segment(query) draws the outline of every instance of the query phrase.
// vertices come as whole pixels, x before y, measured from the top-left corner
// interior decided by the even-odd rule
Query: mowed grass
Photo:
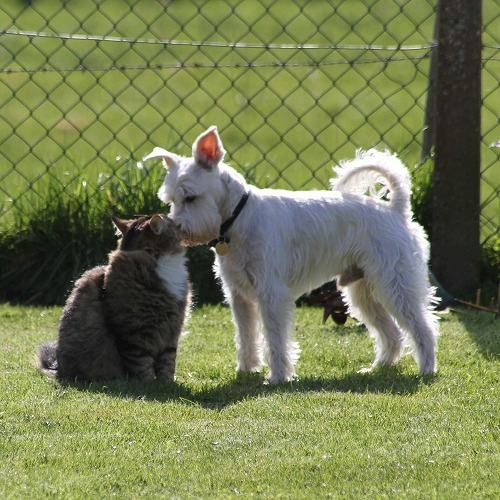
[[[370,365],[373,345],[363,328],[350,319],[344,327],[321,323],[322,310],[303,307],[297,310],[296,336],[302,347],[296,382],[274,386],[263,386],[263,375],[237,376],[234,371],[233,330],[228,309],[220,306],[193,310],[188,335],[183,340],[178,358],[177,383],[168,385],[131,381],[96,383],[90,385],[62,384],[45,378],[35,370],[34,357],[39,343],[55,337],[60,308],[33,308],[0,305],[0,497],[7,498],[133,498],[143,497],[184,498],[236,497],[291,498],[496,498],[500,489],[498,385],[500,341],[498,322],[492,315],[467,312],[442,315],[439,356],[440,370],[436,378],[418,378],[412,357],[405,357],[397,368],[358,375],[358,368]]]

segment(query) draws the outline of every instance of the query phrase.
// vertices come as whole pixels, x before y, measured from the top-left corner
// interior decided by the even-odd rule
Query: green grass
[[[500,343],[498,320],[487,314],[464,313],[443,315],[439,354],[440,371],[436,378],[418,379],[413,359],[405,356],[398,368],[358,375],[357,370],[371,362],[372,345],[363,328],[349,320],[345,327],[322,325],[320,309],[298,308],[296,334],[303,351],[298,367],[298,382],[265,387],[262,375],[237,377],[234,371],[234,349],[229,309],[211,306],[195,310],[180,349],[176,383],[165,386],[128,381],[86,385],[62,384],[46,379],[34,369],[34,353],[41,342],[55,337],[60,308],[35,308],[0,305],[0,495],[4,498],[153,498],[208,498],[212,497],[315,498],[330,496],[338,498],[495,498],[500,488],[498,383]]]
[[[0,37],[0,141],[0,299],[42,304],[62,303],[69,283],[85,269],[102,261],[115,245],[109,220],[111,213],[122,216],[166,210],[155,197],[164,173],[159,164],[137,169],[140,159],[157,144],[187,156],[195,136],[210,124],[218,124],[227,152],[226,159],[258,186],[294,189],[315,189],[327,186],[335,162],[353,156],[356,147],[386,147],[400,154],[410,167],[419,160],[428,84],[429,56],[427,49],[417,51],[303,50],[242,48],[154,44],[31,37],[6,34]],[[8,0],[0,6],[0,24],[8,29],[158,40],[164,39],[253,44],[426,45],[433,36],[435,2],[354,0],[348,2],[228,1],[143,2],[135,4],[113,0],[98,2],[76,2],[63,8],[59,2],[40,0],[35,3]],[[496,194],[500,180],[497,150],[486,146],[498,140],[499,125],[496,107],[498,65],[488,50],[484,67],[482,209],[481,240],[488,243],[481,281],[498,286],[494,249],[498,246],[499,207]],[[201,302],[215,302],[219,297],[209,275],[211,255],[196,249],[190,260]],[[422,181],[414,191],[414,200],[421,201],[417,217],[429,230],[429,169],[423,166],[413,172]],[[498,16],[493,6],[484,5],[485,43],[494,44]]]
[[[3,35],[0,40],[0,135],[3,144],[0,159],[0,221],[7,226],[14,212],[22,208],[22,198],[36,187],[38,176],[52,176],[61,181],[76,163],[92,174],[106,170],[119,157],[143,158],[157,144],[186,154],[198,132],[212,124],[218,124],[228,151],[227,158],[262,186],[292,189],[325,187],[334,162],[351,157],[357,147],[386,147],[400,154],[411,166],[419,160],[427,95],[429,64],[429,51],[370,51],[337,49],[293,50],[276,48],[276,44],[305,44],[351,46],[426,46],[433,37],[435,1],[353,0],[346,2],[267,2],[214,0],[208,3],[194,1],[172,2],[150,1],[135,5],[117,1],[83,2],[63,8],[59,2],[40,0],[35,4],[7,0],[0,8],[0,25],[10,30],[154,40],[172,40],[271,45],[270,49],[129,43]],[[494,4],[484,4],[484,35],[482,179],[482,241],[497,231],[500,212],[496,201],[499,182],[498,151],[488,146],[498,140],[499,128],[497,112],[499,66],[492,46],[497,45],[498,19]]]
[[[412,164],[418,158],[426,95],[429,60],[426,49],[411,53],[348,51],[324,49],[309,50],[253,49],[99,42],[5,35],[0,41],[0,102],[4,103],[0,117],[0,137],[5,137],[0,160],[1,190],[5,193],[4,216],[9,212],[38,175],[53,175],[59,179],[72,161],[96,172],[117,156],[141,158],[157,144],[186,154],[198,132],[212,124],[218,124],[228,151],[227,158],[266,187],[309,188],[325,186],[331,174],[332,161],[352,157],[355,148],[384,145],[407,156]],[[255,44],[426,45],[432,37],[434,4],[432,0],[400,7],[398,1],[350,0],[349,5],[314,1],[303,5],[287,1],[267,2],[215,0],[209,3],[193,1],[163,3],[153,1],[127,7],[117,0],[101,2],[98,10],[92,1],[62,9],[59,3],[41,0],[34,6],[9,1],[0,11],[0,22],[12,29],[134,38]]]
[[[227,158],[265,187],[314,188],[326,186],[334,162],[351,157],[357,147],[385,146],[398,153],[411,165],[419,160],[428,84],[429,56],[427,49],[417,51],[307,50],[206,47],[62,39],[5,35],[0,38],[0,135],[3,144],[0,159],[0,216],[6,224],[27,191],[38,189],[31,183],[41,175],[62,179],[75,163],[93,173],[103,171],[119,156],[139,160],[157,144],[186,154],[198,132],[212,124],[218,124],[228,151]],[[428,45],[433,36],[435,1],[353,0],[346,2],[270,2],[214,0],[208,3],[195,1],[171,2],[150,1],[133,4],[116,0],[82,2],[63,8],[59,2],[40,0],[35,3],[6,0],[0,8],[0,24],[7,29],[145,39],[255,44],[307,44],[351,46],[379,45],[384,46]],[[498,151],[488,146],[498,140],[499,126],[497,112],[499,66],[493,49],[485,49],[483,78],[482,211],[482,240],[498,230],[499,208],[495,197],[499,182]],[[484,44],[497,45],[498,18],[494,3],[484,3]]]

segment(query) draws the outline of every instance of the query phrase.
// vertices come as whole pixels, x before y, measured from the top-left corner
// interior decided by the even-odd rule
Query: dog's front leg
[[[243,297],[237,291],[231,290],[227,294],[228,303],[230,303],[234,322],[236,327],[235,339],[237,350],[237,371],[242,372],[257,372],[261,370],[263,356],[262,349],[262,330],[257,303]]]
[[[293,339],[294,320],[295,304],[293,298],[288,296],[282,296],[281,298],[279,293],[272,293],[271,296],[262,298],[260,305],[266,343],[266,357],[269,369],[269,373],[266,378],[269,383],[289,382],[295,378],[295,364],[298,359],[300,351],[298,344]]]

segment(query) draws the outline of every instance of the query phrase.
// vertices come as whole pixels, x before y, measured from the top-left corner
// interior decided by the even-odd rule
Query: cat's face
[[[143,216],[137,219],[127,220],[120,219],[116,217],[112,217],[113,222],[119,232],[122,235],[117,248],[123,251],[145,250],[154,253],[162,253],[182,251],[181,242],[182,234],[179,225],[166,216],[156,214],[151,216]]]

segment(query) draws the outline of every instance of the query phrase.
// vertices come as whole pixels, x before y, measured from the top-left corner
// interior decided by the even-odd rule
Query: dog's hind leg
[[[286,382],[293,380],[295,376],[295,364],[298,359],[300,351],[298,344],[292,339],[294,324],[294,316],[295,304],[293,298],[285,293],[281,295],[276,290],[272,290],[269,296],[262,298],[260,302],[260,306],[264,329],[264,334],[266,342],[266,358],[269,369],[269,373],[266,380],[271,383]]]
[[[236,327],[235,339],[237,351],[237,371],[242,372],[257,372],[261,370],[263,356],[261,323],[257,303],[243,297],[236,291],[230,290],[227,294],[227,299],[230,304],[234,322]]]
[[[398,362],[401,357],[403,349],[403,334],[394,320],[386,309],[379,302],[375,300],[369,287],[365,280],[361,279],[352,283],[348,286],[342,289],[344,296],[349,307],[350,314],[356,318],[366,326],[370,335],[375,340],[375,357],[372,366],[376,366],[393,365]]]
[[[420,313],[411,323],[407,323],[406,327],[410,333],[413,341],[413,355],[419,368],[420,374],[434,374],[437,370],[437,362],[436,358],[437,344],[437,329],[436,320],[432,312],[424,308]]]
[[[437,370],[437,362],[436,357],[438,330],[437,321],[432,311],[427,308],[426,302],[417,302],[413,300],[408,302],[408,307],[399,307],[397,311],[394,311],[394,316],[405,332],[408,332],[413,355],[418,366],[421,375],[430,374],[434,374]],[[400,298],[399,303],[405,300]]]
[[[412,273],[404,273],[404,275],[397,275],[389,282],[390,286],[383,290],[381,289],[377,296],[394,318],[399,326],[406,335],[406,339],[409,343],[418,366],[420,374],[432,374],[436,372],[437,368],[436,354],[437,348],[438,327],[436,318],[428,307],[429,301],[429,291],[425,277],[421,279],[415,268]]]

